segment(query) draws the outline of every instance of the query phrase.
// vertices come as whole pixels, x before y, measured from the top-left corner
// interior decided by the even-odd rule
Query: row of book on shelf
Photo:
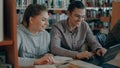
[[[33,0],[16,0],[16,3],[17,7],[27,7],[28,5],[33,3]]]
[[[68,5],[69,4],[69,0],[36,0],[36,3],[39,4],[45,4],[49,7],[47,8],[66,8]],[[17,7],[26,7],[30,4],[35,3],[33,1],[35,0],[17,0],[16,3]]]
[[[50,10],[49,15],[49,23],[50,27],[53,23],[56,23],[61,20],[67,19],[67,15],[64,13],[59,14],[53,13],[52,14]],[[20,10],[16,11],[19,13],[17,13],[18,19],[18,24],[22,22],[24,11],[18,11]]]
[[[99,18],[103,16],[103,17],[107,17],[111,16],[111,14],[112,8],[92,8],[90,9],[86,9],[86,18]]]
[[[83,0],[86,1],[85,3],[87,7],[112,7],[112,2],[120,2],[120,0]]]
[[[93,20],[86,20],[88,24],[93,31],[96,30],[101,31],[99,32],[103,33],[107,35],[110,29],[110,22],[105,22],[98,20],[100,19],[97,19]]]
[[[69,2],[73,0],[35,0],[36,3],[41,4],[42,4],[46,3],[49,9],[50,8],[67,8],[69,3],[71,3]],[[112,2],[115,0],[78,0],[81,1],[88,7],[112,7]],[[30,4],[35,3],[33,2],[34,0],[17,0],[16,2],[18,3],[16,3],[18,7],[23,6],[21,7],[25,7],[29,5]]]
[[[86,0],[86,6],[89,7],[112,7],[112,1],[114,0]]]
[[[54,13],[50,11],[49,14],[49,24],[50,26],[55,23],[59,22],[61,20],[67,19],[67,16],[65,12],[64,12],[60,14]],[[97,19],[101,18],[97,16],[99,15],[95,13],[91,11],[92,12],[87,12],[86,15],[87,13],[86,17],[87,15],[86,21],[88,19],[89,21],[89,18]],[[22,21],[23,16],[24,12],[25,11],[18,11],[17,16],[18,14],[18,23],[21,23]],[[88,15],[88,13],[90,14],[92,15]],[[108,13],[107,15],[109,15]],[[90,20],[89,22],[91,22]],[[96,24],[98,24],[97,22]],[[107,13],[107,12],[106,11],[106,13]],[[100,13],[99,14],[100,16]],[[102,14],[102,13],[101,12],[101,14]],[[93,21],[92,20],[92,22],[93,22]],[[94,22],[95,22],[95,21],[94,20]]]

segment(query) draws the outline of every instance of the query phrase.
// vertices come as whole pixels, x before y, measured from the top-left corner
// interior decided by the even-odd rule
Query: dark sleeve
[[[113,35],[112,33],[109,33],[105,42],[105,43],[104,47],[108,49],[109,47],[115,45],[115,44],[119,44],[119,43]]]
[[[73,51],[66,49],[62,47],[61,46],[61,38],[62,36],[60,30],[57,26],[53,26],[51,32],[51,45],[50,50],[51,48],[51,53],[55,54],[56,55],[65,56],[75,58],[77,53],[79,53],[77,51]]]
[[[118,21],[109,33],[105,42],[105,43],[104,47],[106,48],[110,48],[108,47],[112,46],[116,44],[119,44],[120,42],[120,20],[118,20]]]

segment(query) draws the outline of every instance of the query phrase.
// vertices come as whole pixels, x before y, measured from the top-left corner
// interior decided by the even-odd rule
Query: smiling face
[[[42,11],[40,14],[34,17],[30,17],[30,25],[29,26],[32,30],[32,31],[36,32],[45,31],[45,28],[49,25],[48,22],[48,17],[49,19],[48,12],[46,11]]]
[[[83,22],[85,18],[85,13],[86,13],[85,9],[76,8],[71,12],[68,11],[68,22],[71,26],[75,27],[79,27],[81,22]]]

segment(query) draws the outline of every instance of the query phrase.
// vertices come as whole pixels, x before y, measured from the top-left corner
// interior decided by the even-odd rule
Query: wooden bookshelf
[[[100,17],[100,20],[104,22],[110,22],[110,17]]]
[[[0,41],[0,46],[8,46],[13,44],[13,41],[8,39],[9,40],[5,40],[1,42]]]
[[[17,43],[17,21],[16,6],[16,0],[11,0],[13,1],[9,0],[2,0],[4,1],[3,5],[4,3],[4,40],[0,42],[0,50],[5,50],[6,52],[6,56],[7,54],[6,59],[8,64],[12,64],[13,66],[13,68],[18,68],[18,58]]]
[[[0,0],[0,43],[3,39],[3,35],[4,37],[3,30],[3,12],[4,14],[3,5],[3,0]]]
[[[119,18],[120,20],[120,2],[113,2],[112,5],[113,3],[112,10],[112,15],[110,28],[111,30],[113,27],[116,23]]]

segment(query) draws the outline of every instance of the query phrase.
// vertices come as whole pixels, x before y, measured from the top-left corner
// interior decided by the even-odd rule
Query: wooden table
[[[34,68],[34,66],[19,66],[19,68]]]
[[[116,58],[108,62],[107,63],[120,67],[120,51],[119,54],[115,57]],[[36,68],[33,66],[21,66],[18,68]]]

